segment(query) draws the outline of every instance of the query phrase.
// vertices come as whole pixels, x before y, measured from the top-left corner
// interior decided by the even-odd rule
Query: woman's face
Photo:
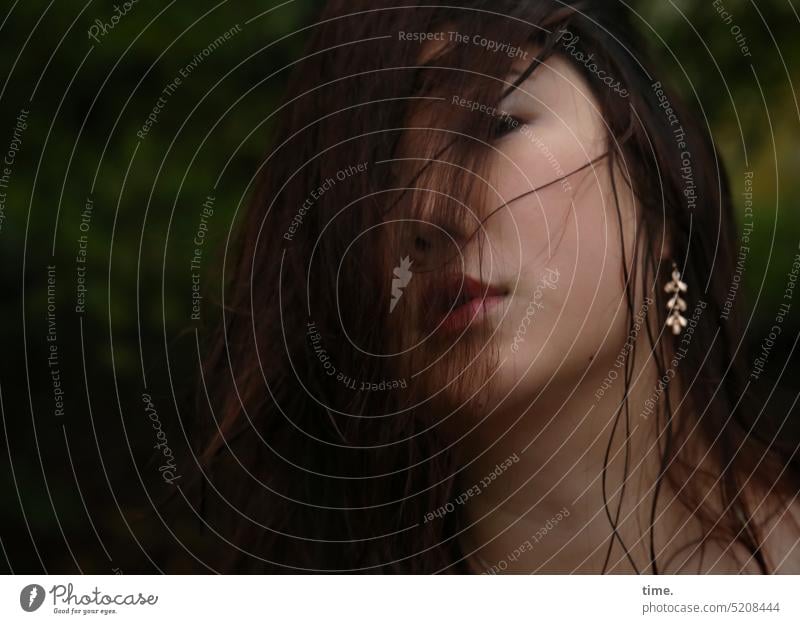
[[[433,344],[473,341],[478,363],[493,357],[488,394],[490,405],[502,400],[504,406],[526,405],[546,383],[575,380],[591,363],[605,368],[615,358],[625,340],[627,326],[623,274],[623,252],[619,221],[606,158],[580,169],[606,152],[605,124],[585,80],[565,59],[553,55],[501,103],[497,110],[520,122],[506,122],[506,132],[494,142],[486,174],[485,206],[474,212],[491,216],[483,222],[477,236],[464,246],[458,262],[463,263],[464,285],[452,312],[437,315],[441,323],[418,322],[411,330],[411,344],[422,350]],[[617,190],[629,272],[638,221],[630,188],[617,175]],[[422,279],[408,303],[427,313],[425,290],[431,282]],[[445,393],[458,404],[479,388],[472,384],[468,387],[453,385]],[[485,314],[489,335],[478,329],[477,319]],[[439,387],[450,380],[439,379]],[[525,64],[513,69],[522,72]]]

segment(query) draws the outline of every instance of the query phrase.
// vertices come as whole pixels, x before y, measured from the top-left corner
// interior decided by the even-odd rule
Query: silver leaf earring
[[[665,324],[671,328],[674,335],[679,334],[683,328],[687,326],[687,321],[681,313],[687,310],[687,304],[681,297],[681,293],[687,291],[687,284],[680,279],[681,275],[675,262],[673,262],[672,278],[664,287],[665,292],[674,294],[666,304],[669,314]]]

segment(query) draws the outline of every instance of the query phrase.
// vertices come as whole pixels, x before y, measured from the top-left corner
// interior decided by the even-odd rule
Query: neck
[[[656,413],[647,409],[654,391],[657,374],[651,358],[648,363],[634,366],[631,384],[626,388],[623,368],[597,363],[579,379],[566,380],[535,396],[530,406],[494,413],[458,446],[459,460],[466,467],[459,475],[458,493],[465,531],[461,535],[464,552],[496,571],[547,572],[622,572],[647,571],[650,560],[649,526],[660,453],[656,445]],[[598,399],[598,392],[611,369],[619,375]],[[628,413],[623,402],[627,389]]]

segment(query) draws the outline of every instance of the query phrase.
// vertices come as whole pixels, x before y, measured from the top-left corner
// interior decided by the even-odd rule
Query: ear
[[[653,244],[655,248],[653,251],[653,256],[662,262],[671,262],[673,258],[673,246],[672,241],[673,237],[669,227],[665,223],[661,230],[661,236],[656,239]]]

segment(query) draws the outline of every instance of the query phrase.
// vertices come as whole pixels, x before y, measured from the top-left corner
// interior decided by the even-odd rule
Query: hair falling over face
[[[202,374],[209,391],[198,393],[200,456],[204,470],[195,490],[208,521],[222,537],[219,558],[235,571],[460,572],[468,569],[459,539],[465,524],[456,512],[426,523],[420,520],[458,495],[456,441],[477,431],[503,382],[497,374],[504,357],[485,309],[467,306],[475,294],[502,300],[503,292],[490,291],[499,251],[492,238],[498,218],[527,201],[601,167],[607,174],[609,227],[618,232],[624,332],[642,334],[619,373],[627,398],[637,364],[648,360],[679,394],[663,392],[647,422],[657,443],[658,468],[648,489],[649,525],[642,528],[649,555],[637,558],[620,530],[630,470],[637,460],[628,444],[636,417],[627,399],[620,402],[607,433],[605,458],[622,457],[622,475],[602,469],[603,512],[611,530],[602,571],[622,552],[630,571],[660,573],[671,565],[658,554],[656,528],[666,491],[703,527],[694,548],[713,543],[732,545],[763,572],[770,571],[754,509],[754,492],[770,491],[786,502],[797,492],[796,440],[754,405],[755,387],[743,394],[747,372],[737,312],[719,320],[734,256],[735,228],[725,171],[707,132],[673,93],[668,96],[691,142],[698,210],[689,215],[680,176],[680,158],[668,120],[649,97],[656,75],[625,12],[601,2],[468,1],[460,3],[331,1],[312,29],[305,56],[294,68],[272,145],[265,158],[247,210],[239,216],[236,260],[228,265],[220,331],[207,346]],[[598,152],[548,173],[515,193],[500,192],[491,164],[510,117],[476,112],[470,102],[500,111],[507,96],[557,57],[583,78],[602,120],[603,142]],[[662,331],[673,259],[689,289],[683,294],[692,323],[691,341]],[[397,33],[457,33],[469,40],[504,42],[528,55],[519,72],[520,55],[479,52],[475,46],[435,40],[428,47],[398,38]],[[564,31],[628,90],[625,99],[601,82],[558,43]],[[635,199],[637,223],[631,231],[620,205],[628,194]],[[654,299],[643,325],[637,317],[645,295]]]

